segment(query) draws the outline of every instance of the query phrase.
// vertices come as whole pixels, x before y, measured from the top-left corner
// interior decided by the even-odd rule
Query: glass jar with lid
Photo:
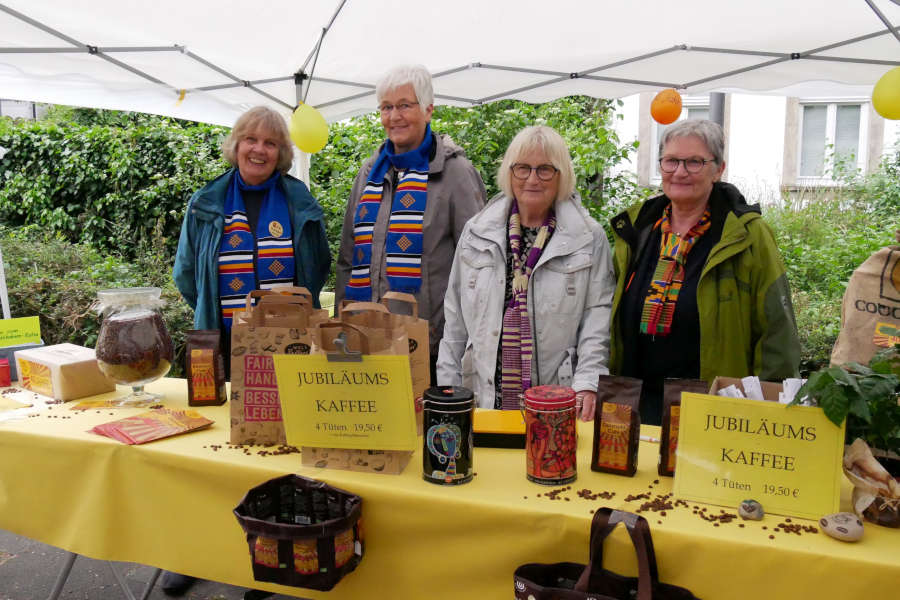
[[[174,353],[173,344],[160,311],[165,302],[160,297],[162,289],[154,287],[139,287],[104,290],[98,292],[97,306],[102,320],[96,346],[96,355],[100,370],[116,384],[132,386],[132,393],[120,399],[119,404],[126,406],[146,406],[158,400],[161,396],[144,391],[144,385],[164,376],[170,371]]]

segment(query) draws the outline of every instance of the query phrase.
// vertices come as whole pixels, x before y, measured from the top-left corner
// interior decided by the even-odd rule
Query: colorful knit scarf
[[[535,241],[523,262],[521,254],[522,236],[521,223],[517,201],[513,199],[508,225],[508,239],[513,262],[513,295],[504,313],[501,344],[502,360],[501,394],[503,410],[519,410],[520,395],[531,386],[531,363],[533,351],[533,342],[527,302],[528,296],[528,284],[531,274],[556,226],[555,212],[551,210],[538,232]]]
[[[266,290],[279,284],[293,284],[295,271],[292,229],[287,202],[278,184],[282,175],[276,171],[267,181],[255,186],[247,185],[241,178],[239,171],[235,170],[232,182],[227,191],[224,206],[225,225],[218,256],[219,294],[222,319],[226,330],[231,330],[233,315],[244,307],[246,294],[258,287]],[[251,232],[241,191],[264,190],[266,194],[262,202],[255,234]],[[254,254],[256,258],[256,269],[254,269]]]
[[[350,278],[345,289],[346,298],[357,301],[372,301],[372,294],[370,272],[374,228],[383,198],[384,179],[389,167],[393,166],[399,173],[399,180],[394,195],[385,243],[386,265],[386,276],[390,290],[416,294],[421,286],[421,269],[423,241],[423,220],[426,208],[429,161],[434,140],[428,123],[423,141],[418,148],[405,153],[395,154],[393,142],[387,140],[373,165],[354,215],[354,245]]]
[[[675,308],[684,279],[686,259],[689,252],[696,242],[710,227],[710,213],[708,209],[703,214],[700,220],[682,237],[674,233],[671,228],[671,203],[665,210],[663,215],[654,225],[654,229],[661,228],[661,237],[659,258],[645,300],[641,316],[640,330],[643,334],[666,336],[671,330]]]

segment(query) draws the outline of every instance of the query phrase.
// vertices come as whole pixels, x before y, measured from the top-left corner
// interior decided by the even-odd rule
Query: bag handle
[[[592,522],[590,538],[590,556],[589,561],[574,587],[574,591],[588,592],[592,574],[598,574],[602,569],[603,542],[621,521],[626,526],[637,555],[638,571],[637,600],[651,600],[653,591],[658,585],[658,571],[648,522],[641,516],[604,507],[596,511]]]
[[[311,304],[312,302],[312,294],[306,287],[298,286],[284,286],[278,285],[275,287],[271,288],[271,291],[277,294],[282,295],[300,297],[308,299]]]
[[[254,305],[252,300],[256,299],[258,303],[261,298],[268,295],[272,295],[276,292],[266,289],[254,289],[249,292],[246,297],[245,307],[247,312],[252,311]]]
[[[268,295],[265,295],[258,300],[257,306],[264,305],[279,304],[283,305],[287,304],[300,306],[303,307],[306,312],[310,312],[313,310],[310,302],[307,298],[299,296],[292,296],[276,294],[272,294]]]
[[[385,313],[389,312],[386,306],[380,303],[370,302],[348,302],[344,301],[340,308],[340,314],[342,315],[346,312],[369,312],[371,311]]]
[[[255,306],[250,315],[250,325],[256,327],[261,327],[265,326],[274,327],[286,327],[302,329],[307,329],[308,325],[308,316],[306,311],[300,306],[296,304],[284,303],[276,304],[263,304]]]
[[[352,331],[358,335],[360,342],[360,346],[359,351],[364,355],[370,354],[370,347],[368,337],[364,331],[353,324],[335,321],[323,323],[318,324],[317,328],[322,341],[322,348],[326,353],[335,351],[333,340],[337,337],[338,333],[348,330]],[[326,349],[326,341],[327,339],[327,346],[332,349]],[[336,330],[332,334],[328,330]],[[348,350],[350,350],[348,343]]]
[[[418,318],[418,304],[414,295],[408,293],[393,291],[389,291],[382,296],[381,302],[389,311],[388,302],[393,301],[406,304],[410,306],[410,313],[413,318]]]

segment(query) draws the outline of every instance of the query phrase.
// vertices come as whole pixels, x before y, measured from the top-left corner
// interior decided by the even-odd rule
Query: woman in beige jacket
[[[609,246],[604,230],[584,209],[574,187],[574,170],[565,141],[552,128],[542,126],[525,128],[512,140],[496,177],[503,192],[465,226],[454,260],[444,306],[446,322],[437,365],[439,385],[464,385],[474,390],[479,407],[516,409],[523,390],[542,383],[573,386],[581,403],[580,415],[585,421],[593,418],[598,376],[608,373],[610,309],[615,286]]]

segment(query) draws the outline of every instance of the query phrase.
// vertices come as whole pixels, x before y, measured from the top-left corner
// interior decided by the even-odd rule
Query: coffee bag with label
[[[674,475],[680,417],[681,397],[682,392],[707,393],[709,389],[709,384],[703,380],[689,379],[666,379],[664,383],[662,424],[658,470],[658,475],[669,476]]]
[[[224,358],[221,351],[220,330],[191,330],[187,332],[185,354],[185,370],[188,381],[188,406],[200,406],[223,405],[226,400]]]
[[[594,437],[591,470],[631,476],[636,473],[640,428],[640,412],[639,407],[642,383],[640,379],[621,376],[601,375],[598,382],[596,404],[597,410],[594,422]]]

